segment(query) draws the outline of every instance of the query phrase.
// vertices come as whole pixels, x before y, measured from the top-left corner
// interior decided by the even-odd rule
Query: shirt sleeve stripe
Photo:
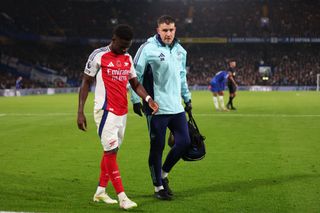
[[[89,60],[93,61],[94,58],[97,54],[101,52],[108,51],[109,49],[108,45],[107,47],[103,47],[95,50],[89,57]]]

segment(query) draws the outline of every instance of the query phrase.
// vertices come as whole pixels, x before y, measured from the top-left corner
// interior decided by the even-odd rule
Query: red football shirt
[[[109,46],[106,47],[100,48],[93,51],[88,60],[84,71],[88,76],[96,77],[95,96],[95,109],[104,109],[109,111],[117,115],[122,115],[127,114],[128,110],[127,93],[127,88],[128,80],[137,76],[133,66],[132,58],[129,54],[119,55],[114,53],[110,50]]]

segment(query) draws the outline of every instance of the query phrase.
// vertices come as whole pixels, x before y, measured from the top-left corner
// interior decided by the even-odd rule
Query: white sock
[[[118,194],[118,198],[119,200],[123,200],[127,198],[127,194],[126,196],[125,192],[122,192]]]
[[[216,110],[219,110],[219,106],[217,97],[215,96],[213,96],[213,100],[214,106]]]
[[[167,177],[168,175],[168,173],[163,171],[162,169],[161,178],[163,179]]]
[[[159,187],[155,186],[155,192],[159,192],[161,190],[165,188],[161,185],[162,186],[157,186]]]
[[[98,186],[96,192],[97,195],[105,193],[105,187]]]
[[[224,97],[223,96],[219,96],[219,100],[221,108],[224,109],[225,109],[224,102]]]

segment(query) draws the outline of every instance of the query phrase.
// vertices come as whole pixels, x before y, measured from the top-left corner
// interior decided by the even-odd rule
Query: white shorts
[[[99,109],[94,111],[94,119],[96,123],[98,135],[100,136],[102,146],[103,146],[104,151],[110,151],[120,147],[122,143],[124,136],[126,124],[127,115],[126,114],[121,116],[116,115],[109,111],[107,111]]]

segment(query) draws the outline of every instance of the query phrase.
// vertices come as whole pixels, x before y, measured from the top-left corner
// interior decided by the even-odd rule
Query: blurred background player
[[[233,78],[232,72],[228,71],[219,71],[212,79],[210,82],[210,89],[213,94],[213,100],[214,106],[217,111],[229,111],[225,108],[224,99],[224,94],[225,84],[228,80],[232,82],[236,87],[237,85]]]
[[[226,106],[228,110],[236,110],[236,109],[233,105],[233,99],[234,99],[236,95],[237,85],[233,82],[237,82],[235,80],[235,75],[236,61],[234,59],[230,59],[228,62],[228,67],[227,71],[232,73],[233,81],[229,78],[227,82],[227,84],[229,92],[229,100]]]
[[[16,91],[15,89],[16,95],[17,96],[21,96],[21,92],[20,91],[22,88],[22,82],[23,78],[20,76],[19,76],[16,81],[15,83],[15,87]]]
[[[119,25],[113,29],[112,42],[108,46],[97,49],[90,55],[86,65],[79,93],[78,116],[77,121],[79,130],[86,131],[87,127],[86,118],[84,114],[84,107],[90,86],[96,79],[95,96],[94,117],[97,127],[103,149],[104,150],[100,166],[101,170],[99,184],[93,198],[94,201],[101,201],[108,204],[117,203],[117,201],[109,197],[106,191],[106,187],[110,178],[118,196],[120,208],[127,210],[138,206],[137,204],[129,199],[125,193],[116,159],[118,150],[123,140],[126,125],[126,121],[128,109],[127,96],[127,87],[128,81],[135,92],[147,102],[153,113],[157,112],[158,106],[146,92],[142,85],[138,82],[131,57],[127,52],[132,43],[132,39],[133,35],[132,28],[127,25]]]

